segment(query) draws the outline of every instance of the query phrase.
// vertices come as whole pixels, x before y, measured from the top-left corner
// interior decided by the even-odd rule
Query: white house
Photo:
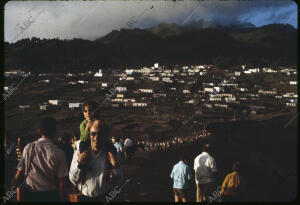
[[[204,106],[210,109],[213,107],[212,104],[206,104],[205,102]]]
[[[228,107],[228,105],[226,104],[214,104],[214,107],[220,108],[224,108],[227,109]]]
[[[223,99],[220,97],[210,97],[209,101],[221,101]]]
[[[120,98],[115,98],[110,101],[112,102],[124,102],[124,99]]]
[[[132,69],[127,69],[125,70],[126,74],[130,75],[135,71]]]
[[[153,89],[140,89],[138,90],[142,93],[153,93]]]
[[[102,77],[103,76],[102,71],[100,68],[99,71],[94,74],[94,77]]]
[[[263,72],[270,73],[275,73],[278,72],[270,68],[263,68]]]
[[[62,104],[62,100],[49,100],[48,103],[52,105],[61,105]]]
[[[101,83],[101,86],[104,87],[108,87],[108,83]]]
[[[188,90],[183,90],[183,93],[185,94],[189,94],[192,93]]]
[[[225,97],[225,101],[230,103],[231,102],[235,102],[236,100],[236,98],[234,97]]]
[[[127,91],[127,87],[116,87],[115,89],[119,92],[123,92]]]
[[[184,103],[190,104],[194,104],[195,101],[192,99],[187,101]]]
[[[40,105],[40,110],[45,110],[46,111],[49,106],[50,105],[46,104],[44,105]]]
[[[38,82],[45,83],[49,83],[51,81],[47,79],[45,80],[41,80]]]
[[[82,103],[69,103],[69,107],[70,109],[79,108],[81,107]]]
[[[166,93],[153,93],[153,97],[166,97]]]
[[[159,67],[159,63],[155,63],[154,66],[155,69],[158,69]]]
[[[135,102],[135,99],[133,98],[131,99],[123,99],[123,102],[128,103],[130,102],[133,103]]]
[[[126,79],[127,81],[132,80],[134,80],[134,77],[127,77]]]
[[[205,87],[204,90],[205,93],[213,93],[214,92],[214,88],[211,88]]]
[[[163,83],[164,82],[171,83],[174,82],[169,78],[162,78]]]
[[[88,82],[89,81],[80,80],[76,81],[81,84],[87,84]]]
[[[213,87],[213,90],[218,93],[222,91],[224,89],[221,87]]]
[[[241,72],[237,71],[235,71],[235,76],[240,76],[241,74]]]
[[[147,105],[147,103],[136,102],[132,104],[134,107],[146,107]]]
[[[264,94],[267,95],[273,95],[277,94],[277,91],[275,90],[264,90],[260,89],[259,91],[258,89],[258,93]]]
[[[31,107],[28,105],[19,105],[18,107],[22,110],[29,109]]]
[[[122,94],[118,93],[117,96],[117,98],[124,98],[124,94]]]
[[[153,81],[159,81],[159,77],[158,77],[152,76],[154,77],[149,77],[149,79],[151,79]]]
[[[286,103],[286,106],[291,107],[296,107],[296,103]]]

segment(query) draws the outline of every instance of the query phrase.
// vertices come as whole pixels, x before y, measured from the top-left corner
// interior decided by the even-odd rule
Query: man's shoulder
[[[200,154],[196,156],[195,161],[199,159],[202,155],[202,153],[200,153]]]
[[[33,146],[33,143],[35,142],[31,142],[29,143],[24,147],[23,152],[27,152],[29,148],[29,147]]]

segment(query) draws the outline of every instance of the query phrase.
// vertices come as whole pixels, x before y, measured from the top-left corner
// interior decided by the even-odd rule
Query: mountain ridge
[[[297,61],[297,30],[290,25],[274,24],[270,24],[262,27],[236,28],[216,28],[188,29],[181,33],[174,35],[171,32],[178,32],[172,24],[171,31],[167,29],[166,32],[171,35],[165,35],[166,33],[155,34],[147,29],[126,29],[114,30],[108,34],[93,41],[78,39],[67,40],[51,39],[41,39],[34,37],[30,39],[23,39],[14,43],[9,43],[5,42],[5,69],[12,69],[19,68],[30,71],[51,72],[60,71],[64,72],[79,71],[86,69],[90,69],[96,66],[105,68],[112,67],[119,67],[152,65],[155,61],[164,64],[200,64],[205,63],[209,64],[230,65],[242,64],[259,65],[296,65]],[[160,24],[168,28],[169,25]]]

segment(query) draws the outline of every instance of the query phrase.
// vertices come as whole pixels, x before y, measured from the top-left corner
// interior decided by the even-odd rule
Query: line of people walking
[[[202,130],[201,132],[194,133],[194,134],[190,136],[170,137],[167,139],[163,139],[163,137],[162,137],[155,141],[156,140],[150,139],[142,139],[141,141],[140,137],[137,141],[137,145],[141,146],[146,151],[151,152],[160,151],[164,151],[175,148],[181,145],[186,144],[190,144],[208,137],[212,134],[211,133],[207,133],[206,130]]]
[[[202,149],[202,153],[197,156],[194,160],[194,172],[196,188],[196,202],[205,202],[226,201],[224,202],[233,201],[240,201],[245,188],[244,179],[240,173],[240,164],[237,160],[232,167],[232,172],[227,175],[224,180],[221,186],[217,186],[217,173],[218,171],[216,162],[213,156],[211,156],[211,144],[204,144]],[[188,202],[190,189],[190,184],[193,178],[193,174],[188,164],[188,158],[184,155],[182,155],[179,162],[173,166],[170,176],[173,181],[174,202]]]

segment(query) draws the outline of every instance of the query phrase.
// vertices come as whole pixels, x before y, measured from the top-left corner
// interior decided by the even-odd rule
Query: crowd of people
[[[146,151],[152,152],[160,150],[165,151],[176,147],[184,144],[188,144],[192,143],[208,137],[212,134],[205,131],[207,130],[203,129],[202,131],[195,133],[191,136],[168,137],[159,137],[153,138],[153,137],[145,139],[138,138],[137,142],[137,145],[141,147]]]
[[[26,145],[19,136],[16,143],[10,140],[10,133],[7,132],[4,139],[6,163],[14,161],[17,169],[7,189],[10,190],[14,187],[18,187],[16,199],[23,202],[34,201],[40,202],[59,201],[105,201],[106,197],[112,191],[113,187],[118,186],[123,182],[123,172],[120,165],[122,161],[131,159],[138,148],[151,152],[161,150],[167,150],[185,144],[192,143],[210,136],[205,129],[190,136],[172,137],[143,137],[137,138],[110,136],[112,126],[105,120],[99,117],[98,104],[93,101],[84,102],[82,108],[84,119],[80,125],[80,135],[78,138],[75,133],[70,134],[66,133],[56,138],[57,121],[50,117],[41,119],[37,133],[36,139]],[[210,144],[203,148],[203,153],[196,158],[194,163],[195,179],[197,186],[197,202],[206,201],[209,194],[214,188],[215,181],[216,164],[213,157],[209,155],[210,151]],[[176,202],[180,201],[184,202],[188,200],[188,195],[189,183],[192,179],[191,171],[187,164],[184,155],[172,170],[171,177],[174,181],[174,194]],[[241,182],[238,172],[239,163],[235,163],[235,172],[225,178],[222,188],[222,195],[225,200],[237,200],[234,194],[238,193],[231,189]],[[66,194],[71,192],[67,188],[72,186],[72,194]],[[6,179],[11,177],[6,176]]]
[[[12,190],[15,186],[17,191],[16,200],[24,202],[51,202],[64,201],[68,200],[73,201],[105,201],[105,198],[114,186],[122,184],[123,178],[123,174],[115,147],[109,140],[109,136],[111,127],[106,121],[100,118],[97,112],[98,105],[95,101],[84,102],[82,108],[83,114],[85,119],[80,125],[80,140],[68,134],[64,134],[58,138],[56,137],[57,123],[55,119],[50,117],[41,119],[37,133],[37,139],[22,148],[20,139],[15,146],[9,139],[9,135],[5,137],[6,159],[13,157],[16,159],[17,166],[17,170],[14,175],[7,190]],[[74,193],[67,195],[67,189],[68,185],[73,186]],[[127,146],[124,142],[125,152],[130,153]],[[12,155],[14,146],[16,150],[16,154]]]

